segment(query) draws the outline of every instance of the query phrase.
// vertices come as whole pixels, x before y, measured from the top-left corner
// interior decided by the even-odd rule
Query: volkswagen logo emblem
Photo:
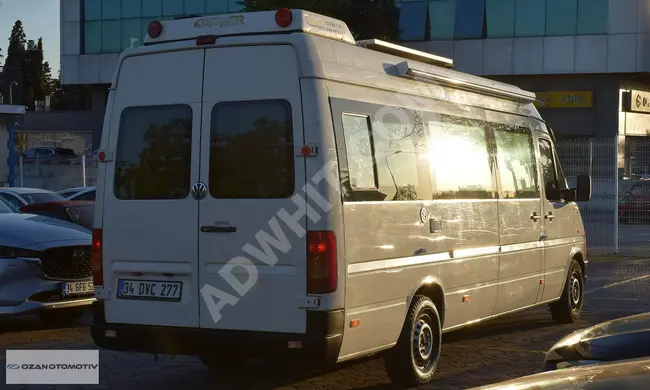
[[[202,182],[198,182],[191,187],[191,193],[194,198],[198,200],[200,200],[206,197],[208,190],[207,191],[207,186],[203,183]]]

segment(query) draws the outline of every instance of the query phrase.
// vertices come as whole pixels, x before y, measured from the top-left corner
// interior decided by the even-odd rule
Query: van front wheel
[[[558,301],[554,302],[549,305],[551,314],[553,319],[556,323],[564,324],[573,323],[579,319],[584,302],[584,275],[581,267],[575,259],[572,259],[567,278],[561,297]]]
[[[435,373],[441,352],[441,326],[439,314],[435,304],[426,296],[416,296],[411,305],[401,333],[395,346],[384,355],[384,362],[388,376],[394,384],[402,388],[410,388],[430,382]]]

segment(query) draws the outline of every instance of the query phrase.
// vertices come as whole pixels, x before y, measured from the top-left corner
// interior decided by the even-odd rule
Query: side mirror
[[[576,201],[581,202],[590,201],[592,196],[592,178],[588,175],[579,175],[577,178]]]
[[[562,199],[563,199],[567,202],[575,202],[577,199],[577,190],[575,189],[564,189],[562,192]]]

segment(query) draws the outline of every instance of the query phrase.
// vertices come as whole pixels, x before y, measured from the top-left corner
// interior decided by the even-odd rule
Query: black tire
[[[85,316],[85,310],[81,309],[61,309],[57,310],[56,309],[52,310],[47,310],[37,314],[39,318],[44,324],[48,326],[63,325],[73,325],[81,318]]]
[[[558,301],[551,303],[549,306],[552,317],[555,322],[561,324],[566,324],[573,323],[579,319],[584,303],[584,275],[581,267],[575,259],[572,259],[563,291],[561,297]]]
[[[213,370],[231,369],[235,369],[243,367],[248,360],[244,357],[236,354],[232,355],[223,356],[223,355],[218,356],[207,354],[203,354],[199,356],[202,363],[207,367]]]
[[[442,338],[441,323],[437,308],[429,298],[424,296],[415,296],[409,310],[401,333],[395,346],[384,354],[383,358],[387,373],[392,383],[401,388],[410,388],[429,383],[434,376],[440,356]]]

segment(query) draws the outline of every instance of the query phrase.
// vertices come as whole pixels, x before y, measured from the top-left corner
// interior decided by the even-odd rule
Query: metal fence
[[[67,188],[91,186],[96,185],[96,181],[97,161],[93,158],[82,155],[77,158],[61,160],[54,160],[48,157],[40,158],[24,158],[20,156],[17,161],[15,186],[34,188],[41,188],[56,191],[62,190]]]
[[[592,176],[593,184],[592,200],[579,204],[585,226],[588,246],[590,253],[618,253],[641,254],[650,250],[650,181],[646,182],[642,176],[629,176],[619,175],[619,147],[617,138],[603,139],[558,140],[557,145],[558,155],[570,186],[575,186],[577,175],[588,174]],[[650,157],[650,149],[644,152]]]

